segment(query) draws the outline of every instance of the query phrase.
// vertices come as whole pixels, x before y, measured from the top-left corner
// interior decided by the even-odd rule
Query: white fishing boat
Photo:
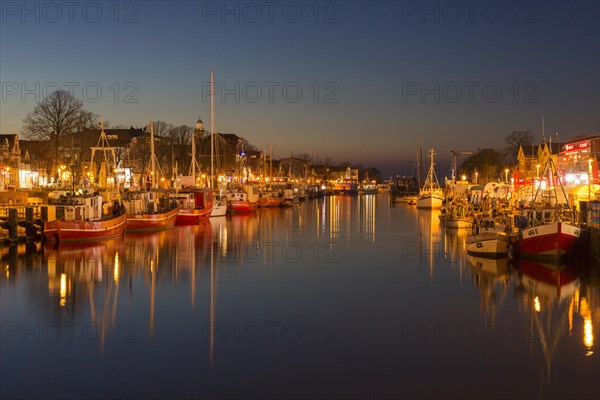
[[[430,168],[426,179],[417,199],[416,204],[417,208],[426,209],[440,209],[442,205],[444,197],[443,191],[440,187],[435,172],[435,160],[434,162],[435,153],[435,149],[430,149],[429,153],[430,161]]]
[[[480,216],[476,216],[473,226],[473,232],[467,238],[466,243],[467,253],[481,257],[492,258],[500,258],[508,255],[510,247],[510,237],[506,232],[506,226],[502,224],[498,224],[494,219],[488,216]]]
[[[466,201],[460,200],[454,200],[447,205],[446,212],[443,213],[445,226],[447,228],[457,229],[461,229],[470,228],[472,225],[474,220],[473,213],[473,208],[471,204]]]

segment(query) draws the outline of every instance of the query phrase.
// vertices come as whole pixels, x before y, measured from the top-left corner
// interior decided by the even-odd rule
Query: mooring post
[[[32,207],[26,207],[26,236],[28,240],[32,240],[35,238],[37,230],[35,225],[34,222],[34,208]]]
[[[17,209],[15,208],[9,208],[8,211],[8,223],[9,239],[12,240],[16,240],[17,238],[18,232],[17,228],[18,224]]]

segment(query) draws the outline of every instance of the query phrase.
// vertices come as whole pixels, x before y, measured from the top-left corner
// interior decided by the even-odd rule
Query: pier
[[[47,215],[47,207],[40,205],[34,206],[0,206],[0,243],[9,243],[19,241],[24,241],[41,240],[43,227],[44,216]]]

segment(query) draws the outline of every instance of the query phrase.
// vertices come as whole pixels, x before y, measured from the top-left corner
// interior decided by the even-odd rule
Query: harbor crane
[[[458,156],[465,155],[473,155],[474,153],[475,152],[465,151],[457,151],[451,150],[453,151],[450,151],[452,158],[452,163],[451,167],[452,169],[452,173],[451,178],[452,176],[452,182],[455,183],[456,181],[456,176],[458,164]]]

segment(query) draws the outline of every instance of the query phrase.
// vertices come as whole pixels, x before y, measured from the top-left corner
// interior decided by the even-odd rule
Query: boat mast
[[[150,137],[151,159],[151,187],[156,190],[156,183],[155,160],[154,139],[154,132],[153,121],[150,121],[149,125],[150,127]]]
[[[210,188],[214,188],[214,133],[215,135],[214,124],[214,74],[212,68],[210,70],[210,113],[211,135],[211,150],[210,173]]]
[[[433,191],[433,185],[434,165],[434,158],[435,152],[433,148],[431,148],[430,151],[430,157],[431,161],[430,166],[430,170],[428,175],[430,187],[430,193],[434,192]]]
[[[196,161],[195,150],[195,132],[193,132],[192,135],[192,155],[191,170],[191,174],[194,184],[193,182],[194,188],[196,185],[196,176],[195,165]]]
[[[273,169],[272,158],[272,144],[270,144],[269,147],[270,147],[269,154],[270,165],[269,168],[269,174],[270,182],[272,182]]]
[[[419,190],[421,188],[420,184],[421,170],[422,148],[420,145],[417,149],[417,177]]]

